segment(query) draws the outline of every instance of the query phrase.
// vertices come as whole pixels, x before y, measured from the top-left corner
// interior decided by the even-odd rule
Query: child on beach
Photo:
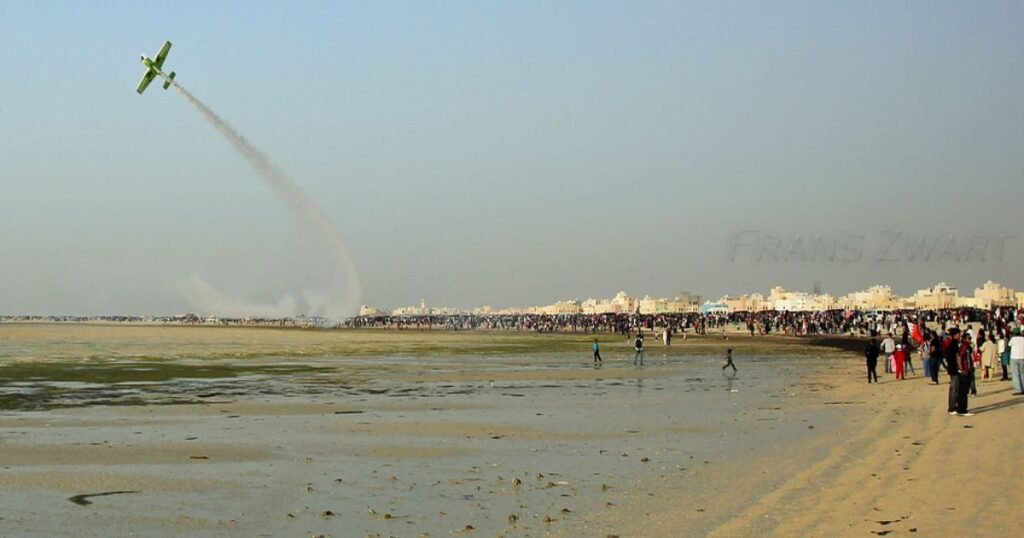
[[[726,362],[722,367],[723,372],[727,368],[731,366],[734,373],[737,373],[737,368],[733,362],[732,353],[732,348],[727,349],[726,358],[725,356]]]
[[[902,344],[898,344],[893,355],[893,362],[895,377],[897,380],[901,380],[905,379],[904,372],[904,362],[906,351]]]
[[[595,365],[602,363],[602,359],[599,352],[599,343],[597,338],[595,338],[592,345],[593,353],[593,358]]]

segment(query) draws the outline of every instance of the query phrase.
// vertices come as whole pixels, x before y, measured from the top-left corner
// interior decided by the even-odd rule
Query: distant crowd
[[[895,332],[897,328],[919,321],[940,325],[975,323],[989,329],[1018,319],[1018,310],[1014,308],[995,309],[903,310],[890,312],[837,310],[818,312],[773,311],[724,313],[622,314],[598,314],[546,315],[540,314],[482,315],[367,316],[350,318],[343,323],[344,327],[457,331],[489,330],[498,331],[609,333],[628,334],[639,331],[655,331],[678,335],[724,332],[729,329],[754,335],[783,334],[792,336],[835,335],[867,336],[887,332]]]

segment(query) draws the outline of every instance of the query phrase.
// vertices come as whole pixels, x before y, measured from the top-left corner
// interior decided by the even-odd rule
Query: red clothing
[[[970,345],[965,342],[965,344],[961,346],[958,356],[958,362],[961,373],[966,374],[975,370],[974,366],[973,357],[974,353]]]
[[[904,348],[900,348],[895,351],[893,358],[894,360],[894,370],[896,379],[904,379],[904,364],[906,351]]]

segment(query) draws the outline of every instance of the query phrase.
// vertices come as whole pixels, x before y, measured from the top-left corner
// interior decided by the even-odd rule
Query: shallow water
[[[840,422],[840,406],[822,406],[828,387],[801,381],[834,365],[828,360],[807,357],[737,355],[738,375],[721,372],[719,356],[680,355],[669,349],[651,349],[645,368],[633,368],[627,346],[608,345],[604,367],[595,370],[586,355],[555,352],[496,355],[463,353],[259,356],[256,349],[235,348],[225,355],[220,335],[213,351],[191,342],[178,343],[203,359],[159,357],[158,348],[134,358],[107,339],[100,359],[93,345],[61,350],[60,337],[33,347],[56,350],[43,360],[9,356],[0,360],[0,486],[6,491],[0,513],[0,535],[35,531],[59,535],[83,528],[86,533],[160,535],[205,532],[239,535],[325,533],[335,536],[380,535],[603,535],[619,533],[624,523],[668,501],[681,503],[728,484],[728,476],[807,440],[830,434]],[[702,520],[688,530],[698,534],[716,523]],[[111,491],[138,491],[132,494],[89,497]],[[89,498],[85,507],[68,500]],[[156,331],[157,341],[174,337]]]

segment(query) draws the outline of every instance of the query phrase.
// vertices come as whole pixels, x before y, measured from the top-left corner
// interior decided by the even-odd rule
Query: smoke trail
[[[178,83],[171,82],[175,88],[242,156],[255,170],[280,201],[302,221],[310,225],[326,246],[332,265],[331,275],[338,275],[338,279],[324,292],[305,292],[304,296],[311,315],[340,319],[357,314],[361,292],[358,276],[340,234],[315,203],[285,172],[204,104]],[[193,276],[188,295],[192,301],[208,308],[239,310],[239,305],[256,310],[243,315],[253,315],[272,312],[279,313],[286,307],[295,308],[294,300],[288,295],[277,306],[260,306],[231,301],[197,277]],[[217,312],[223,314],[240,315],[240,312]]]

